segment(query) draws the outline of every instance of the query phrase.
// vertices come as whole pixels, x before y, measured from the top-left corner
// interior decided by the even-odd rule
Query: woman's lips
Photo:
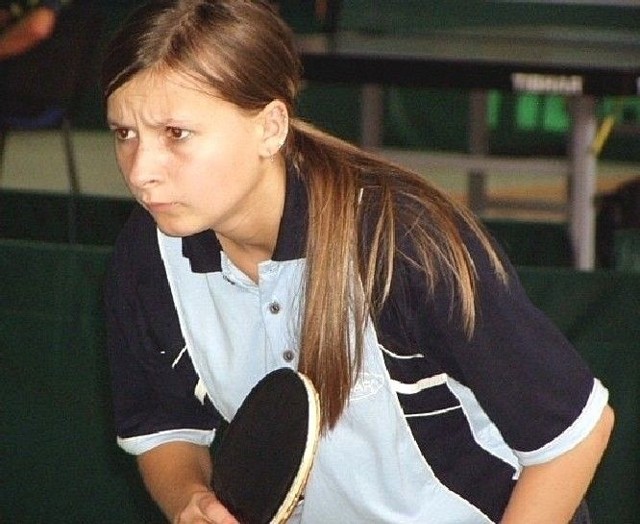
[[[173,202],[163,203],[165,202],[148,202],[144,204],[144,205],[149,212],[154,213],[166,213],[171,211],[175,208],[176,204]]]

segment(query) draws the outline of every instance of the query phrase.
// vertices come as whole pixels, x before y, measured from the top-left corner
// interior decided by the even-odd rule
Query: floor
[[[0,188],[50,192],[66,192],[68,188],[61,138],[56,132],[21,132],[8,135],[4,160],[0,172]],[[111,134],[105,131],[76,131],[74,135],[81,190],[84,194],[100,196],[129,198],[128,192],[121,179],[113,155]],[[487,178],[487,189],[490,197],[526,200],[533,197],[558,206],[563,204],[566,191],[566,180],[563,176],[532,174],[490,174]],[[640,176],[640,165],[631,163],[602,163],[598,164],[598,192],[608,192],[630,178]],[[465,171],[439,167],[425,174],[434,184],[459,199],[465,200],[467,176]],[[489,209],[482,216],[494,218],[507,218],[548,221],[565,221],[564,211],[559,210],[547,210],[543,211],[527,209],[527,205],[517,208],[502,207]]]

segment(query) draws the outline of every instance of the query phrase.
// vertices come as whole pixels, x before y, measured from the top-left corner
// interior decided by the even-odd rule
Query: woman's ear
[[[289,125],[289,117],[286,105],[281,101],[276,99],[267,104],[260,114],[262,129],[261,155],[266,158],[270,158],[277,154],[282,147],[287,137]]]

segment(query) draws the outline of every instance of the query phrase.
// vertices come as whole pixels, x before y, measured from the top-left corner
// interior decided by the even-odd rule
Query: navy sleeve
[[[454,290],[445,281],[439,282],[432,296],[428,291],[423,274],[407,264],[398,265],[391,298],[383,310],[380,321],[396,340],[386,340],[387,344],[410,348],[428,355],[448,374],[471,390],[512,449],[526,452],[538,450],[569,428],[584,410],[594,386],[594,377],[584,361],[557,327],[528,299],[513,268],[506,260],[510,280],[506,286],[497,277],[488,257],[477,239],[469,232],[464,236],[478,274],[476,326],[470,339],[462,328]]]
[[[198,378],[187,352],[183,350],[185,345],[158,250],[154,223],[142,209],[137,208],[117,240],[105,286],[105,297],[107,321],[107,343],[111,374],[114,411],[117,434],[121,440],[175,430],[211,431],[218,426],[221,418],[208,399],[198,399],[195,394]]]

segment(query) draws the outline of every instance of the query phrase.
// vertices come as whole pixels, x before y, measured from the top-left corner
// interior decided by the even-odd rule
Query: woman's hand
[[[177,441],[163,444],[144,453],[138,457],[138,463],[145,485],[152,497],[158,504],[171,523],[175,524],[240,524],[219,501],[211,489],[212,466],[210,453],[208,447]]]
[[[219,501],[213,492],[209,491],[200,491],[193,494],[187,506],[178,514],[174,520],[174,524],[240,524],[233,516]]]

